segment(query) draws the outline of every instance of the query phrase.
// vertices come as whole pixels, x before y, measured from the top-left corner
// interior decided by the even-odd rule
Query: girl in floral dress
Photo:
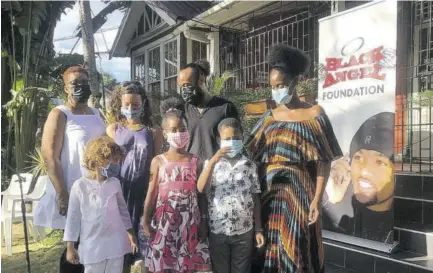
[[[150,174],[150,181],[147,196],[145,200],[143,220],[143,228],[145,235],[149,237],[150,250],[148,256],[149,267],[151,272],[160,273],[169,273],[206,272],[211,271],[209,250],[205,235],[201,230],[205,230],[205,221],[201,221],[197,193],[197,174],[200,168],[197,156],[185,151],[185,147],[189,140],[186,124],[182,111],[170,107],[170,103],[163,101],[166,110],[163,119],[164,136],[170,145],[169,150],[165,153],[157,156],[152,160]]]

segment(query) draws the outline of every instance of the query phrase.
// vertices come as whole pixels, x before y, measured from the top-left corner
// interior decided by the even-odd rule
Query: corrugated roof
[[[168,14],[171,18],[177,22],[187,21],[202,13],[221,1],[153,1],[145,3],[152,5],[153,4],[157,6]]]

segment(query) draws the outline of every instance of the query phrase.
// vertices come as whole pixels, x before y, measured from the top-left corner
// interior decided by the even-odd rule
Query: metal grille
[[[249,88],[255,88],[268,86],[268,67],[266,60],[270,47],[275,44],[282,43],[290,45],[303,50],[309,54],[314,63],[318,58],[318,19],[326,16],[330,14],[330,2],[273,2],[267,6],[254,12],[241,17],[222,26],[220,30],[220,41],[221,45],[220,56],[220,71],[232,70],[236,76],[230,80],[227,87],[231,89],[242,90]],[[314,67],[311,66],[310,76],[314,76]]]
[[[432,122],[433,108],[433,38],[433,3],[429,1],[418,1],[408,2],[404,1],[398,4],[399,9],[398,28],[397,59],[398,66],[397,75],[396,120],[395,137],[396,171],[423,173],[432,173],[433,141],[433,126]]]

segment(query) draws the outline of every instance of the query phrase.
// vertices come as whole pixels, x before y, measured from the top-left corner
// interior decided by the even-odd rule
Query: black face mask
[[[71,95],[76,102],[79,103],[86,103],[88,100],[91,94],[90,85],[86,84],[78,84],[76,85],[72,85],[71,88]]]
[[[204,93],[199,86],[187,86],[186,87],[182,87],[182,98],[183,98],[185,102],[190,103],[194,105],[197,105],[202,102],[204,97]]]

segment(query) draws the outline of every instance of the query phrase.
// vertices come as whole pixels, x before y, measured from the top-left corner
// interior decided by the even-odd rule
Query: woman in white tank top
[[[54,229],[65,229],[65,217],[68,205],[69,193],[73,183],[83,175],[84,170],[81,166],[85,146],[88,140],[96,136],[104,135],[105,131],[105,125],[97,110],[88,106],[87,102],[91,93],[88,78],[88,73],[84,68],[77,66],[73,66],[66,70],[63,77],[65,87],[65,91],[68,95],[68,100],[66,104],[54,108],[49,114],[44,129],[42,139],[42,153],[48,168],[48,175],[51,182],[47,184],[46,192],[35,209],[34,216],[34,221],[35,225],[42,226]]]

